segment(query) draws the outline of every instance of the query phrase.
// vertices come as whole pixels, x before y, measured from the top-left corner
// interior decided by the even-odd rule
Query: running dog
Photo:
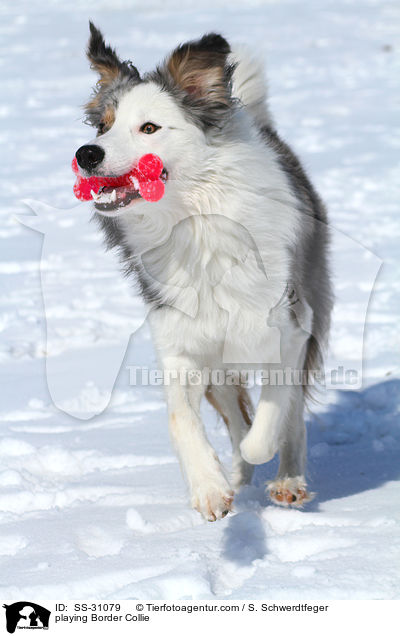
[[[98,134],[75,153],[82,176],[116,177],[130,171],[144,154],[156,154],[163,162],[164,195],[157,203],[142,199],[135,183],[93,193],[93,209],[110,247],[118,247],[126,271],[134,277],[146,303],[150,306],[149,320],[159,363],[171,380],[165,383],[170,432],[190,489],[192,506],[210,521],[222,518],[231,510],[235,491],[250,482],[254,465],[270,461],[278,451],[281,459],[276,479],[267,485],[271,499],[281,505],[301,506],[310,499],[305,478],[306,438],[303,411],[310,387],[293,380],[293,373],[318,370],[329,329],[332,298],[328,259],[329,235],[326,211],[294,153],[278,135],[266,104],[266,89],[262,65],[243,48],[232,48],[222,36],[213,33],[180,45],[153,71],[142,75],[131,62],[121,60],[92,23],[87,57],[100,78],[86,107],[87,120]],[[199,409],[204,395],[221,416],[228,429],[233,449],[232,476],[228,477],[206,436]],[[205,379],[203,369],[244,371],[253,368],[262,372],[260,395],[255,412],[243,383]],[[267,380],[274,371],[280,382]]]

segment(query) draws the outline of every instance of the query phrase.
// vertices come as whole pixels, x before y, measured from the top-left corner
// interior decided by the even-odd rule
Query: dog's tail
[[[251,114],[258,126],[260,127],[273,125],[273,121],[267,106],[267,88],[263,64],[256,58],[251,53],[247,47],[240,45],[233,46],[228,60],[235,68],[232,78],[232,95],[242,103]]]

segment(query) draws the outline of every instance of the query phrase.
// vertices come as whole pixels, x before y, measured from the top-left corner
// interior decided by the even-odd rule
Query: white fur
[[[229,63],[235,65],[235,69],[232,80],[232,93],[247,109],[260,127],[266,125],[270,125],[273,121],[272,117],[267,107],[267,87],[264,75],[264,68],[259,59],[255,57],[247,47],[243,45],[234,45],[228,59]]]

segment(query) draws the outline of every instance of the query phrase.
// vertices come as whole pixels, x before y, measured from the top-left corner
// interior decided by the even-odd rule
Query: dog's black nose
[[[97,166],[103,161],[105,154],[104,150],[98,145],[82,145],[76,152],[76,158],[78,163],[80,167],[89,172],[93,171],[95,168]]]

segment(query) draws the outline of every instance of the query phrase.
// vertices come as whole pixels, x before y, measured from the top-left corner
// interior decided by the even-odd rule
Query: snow
[[[398,127],[399,9],[395,0],[262,1],[243,3],[236,1],[145,3],[80,0],[72,8],[63,0],[42,6],[22,0],[2,4],[0,25],[3,104],[0,110],[2,146],[8,150],[0,167],[3,185],[0,236],[1,253],[0,348],[2,397],[0,409],[0,596],[4,598],[216,599],[391,599],[399,597],[400,527],[399,452],[400,448],[399,309],[399,131]],[[363,352],[364,385],[356,390],[329,390],[309,416],[309,484],[318,496],[303,510],[283,510],[268,504],[263,484],[275,474],[276,462],[257,468],[253,483],[236,498],[235,513],[211,525],[189,508],[187,492],[168,437],[166,411],[160,387],[129,386],[130,366],[156,366],[142,303],[119,273],[113,255],[105,255],[85,205],[76,205],[70,161],[75,149],[90,137],[79,112],[94,80],[83,55],[90,16],[125,58],[133,58],[141,69],[150,69],[176,42],[218,29],[234,42],[249,42],[267,63],[272,110],[280,131],[301,156],[329,208],[333,227],[349,240],[333,251],[339,301],[333,332],[335,355],[347,369],[360,363],[360,335],[364,329],[364,307],[368,307]],[[209,435],[224,462],[229,465],[228,436],[209,408],[203,408]],[[28,226],[45,225],[46,234],[41,274],[39,268],[43,235],[18,223],[14,216],[31,213],[25,201],[39,213],[39,220],[26,216]],[[45,362],[48,353],[56,353],[52,387],[46,385]],[[49,338],[46,344],[43,301],[49,317]],[[91,375],[93,358],[96,362],[96,383]],[[118,374],[111,400],[108,388]],[[43,300],[41,280],[47,283]],[[371,297],[373,281],[382,263]],[[362,247],[354,252],[354,240]]]

